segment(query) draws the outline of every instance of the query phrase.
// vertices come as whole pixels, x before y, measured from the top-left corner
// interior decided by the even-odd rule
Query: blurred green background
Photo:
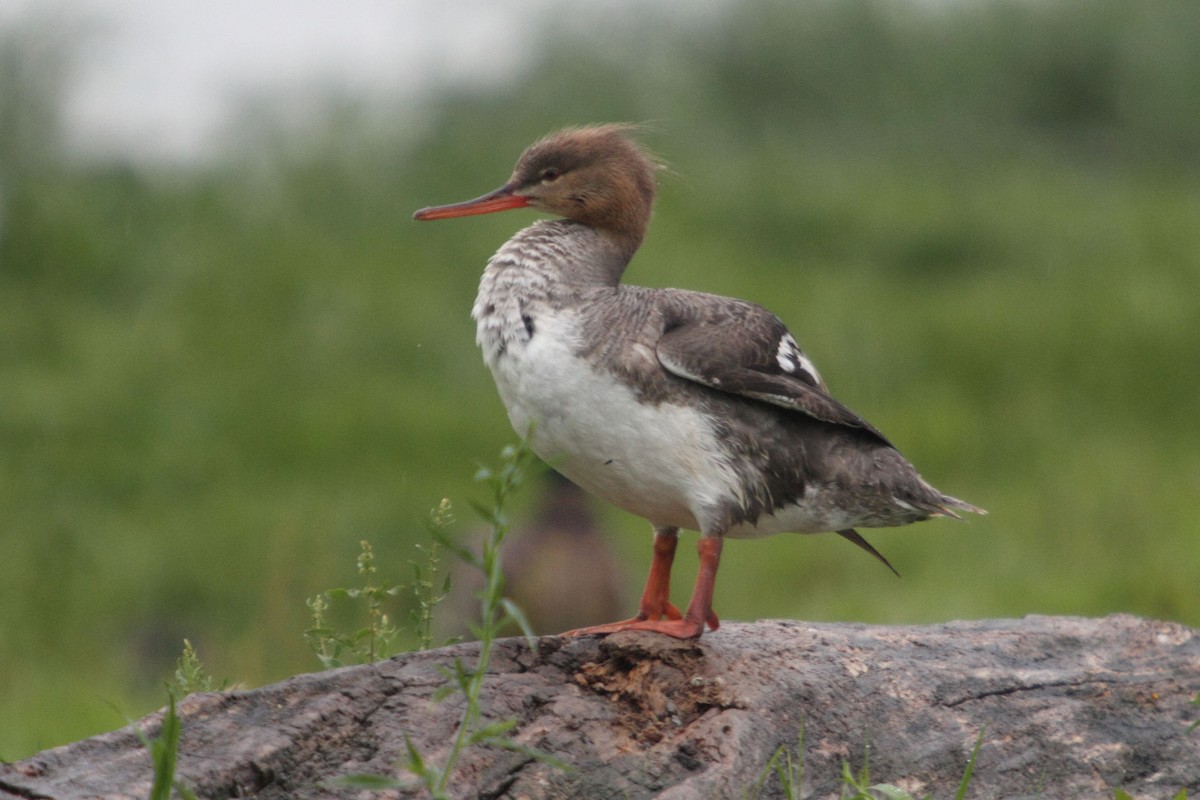
[[[49,48],[27,28],[0,36],[0,757],[8,759],[118,726],[163,704],[163,681],[188,637],[214,675],[253,687],[319,666],[303,640],[309,595],[352,582],[359,539],[372,540],[382,572],[405,581],[430,508],[449,495],[469,532],[474,469],[515,439],[476,348],[469,310],[486,257],[532,215],[521,212],[429,225],[409,221],[414,208],[476,196],[502,183],[523,146],[564,124],[648,120],[647,143],[668,162],[652,229],[626,280],[735,295],[766,304],[788,323],[840,399],[884,430],[933,483],[992,512],[962,525],[938,521],[870,537],[905,576],[901,581],[835,536],[730,543],[715,598],[722,619],[791,618],[907,624],[970,617],[1128,612],[1200,625],[1200,53],[1200,5],[1193,2],[729,2],[682,20],[635,5],[619,16],[569,3],[545,23],[531,67],[501,86],[440,85],[420,102],[372,103],[332,93],[299,122],[269,104],[242,122],[218,158],[173,167],[76,157],[61,145],[61,97],[70,76],[70,39]],[[628,576],[631,611],[650,556],[645,522],[597,506]],[[681,558],[676,600],[685,601],[695,566],[690,544]]]

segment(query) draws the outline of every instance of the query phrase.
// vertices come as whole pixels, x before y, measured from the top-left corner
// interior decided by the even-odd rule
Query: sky
[[[415,95],[442,80],[503,80],[520,70],[538,15],[563,4],[542,0],[444,0],[435,3],[412,0],[191,0],[0,0],[0,27],[31,20],[81,34],[83,46],[70,77],[66,113],[69,144],[87,153],[117,153],[152,160],[189,160],[209,151],[229,115],[259,98],[299,97],[317,90],[340,86],[362,95],[394,98]]]
[[[721,7],[721,0],[320,0],[0,0],[0,28],[32,20],[51,28],[79,33],[82,44],[70,74],[66,111],[67,143],[86,154],[114,154],[141,160],[196,160],[217,149],[222,128],[237,112],[264,100],[288,103],[337,89],[395,104],[450,81],[482,83],[507,80],[518,73],[538,47],[539,21],[625,15],[635,24],[640,11],[695,17]]]

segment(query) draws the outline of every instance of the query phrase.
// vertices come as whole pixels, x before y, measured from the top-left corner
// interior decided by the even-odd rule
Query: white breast
[[[655,405],[641,403],[632,389],[612,374],[576,356],[578,320],[570,311],[535,315],[535,335],[521,342],[508,337],[502,355],[488,361],[514,430],[523,435],[533,426],[532,447],[538,455],[580,486],[617,506],[657,524],[699,529],[738,482],[733,470],[722,458],[722,451],[705,416],[698,409],[667,403]],[[502,335],[481,318],[479,328],[481,338]],[[486,354],[492,348],[481,340]]]

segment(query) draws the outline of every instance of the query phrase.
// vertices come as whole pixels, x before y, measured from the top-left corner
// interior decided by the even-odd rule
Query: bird
[[[513,427],[539,457],[590,493],[652,524],[652,565],[634,618],[567,631],[564,636],[604,635],[624,631],[650,631],[687,641],[721,626],[712,601],[724,540],[781,534],[835,532],[895,569],[854,529],[899,526],[935,517],[961,518],[959,512],[987,513],[932,486],[877,428],[834,398],[813,363],[778,316],[760,305],[739,299],[683,289],[641,287],[620,282],[649,227],[660,167],[630,124],[603,124],[567,128],[547,135],[525,149],[504,185],[473,200],[419,209],[413,219],[429,221],[526,208],[552,215],[518,231],[486,263],[472,310],[478,344]],[[698,531],[699,565],[690,601],[683,612],[669,600],[671,572],[681,529]]]

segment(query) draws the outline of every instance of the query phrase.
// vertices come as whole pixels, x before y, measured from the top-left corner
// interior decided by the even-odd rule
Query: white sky
[[[504,79],[521,66],[521,54],[531,51],[538,13],[564,8],[561,0],[297,0],[0,0],[0,26],[31,15],[85,31],[85,46],[74,77],[66,115],[72,144],[88,152],[123,152],[150,159],[190,158],[204,153],[230,113],[249,97],[301,91],[307,86],[344,85],[365,93],[400,95],[418,92],[436,78]]]

